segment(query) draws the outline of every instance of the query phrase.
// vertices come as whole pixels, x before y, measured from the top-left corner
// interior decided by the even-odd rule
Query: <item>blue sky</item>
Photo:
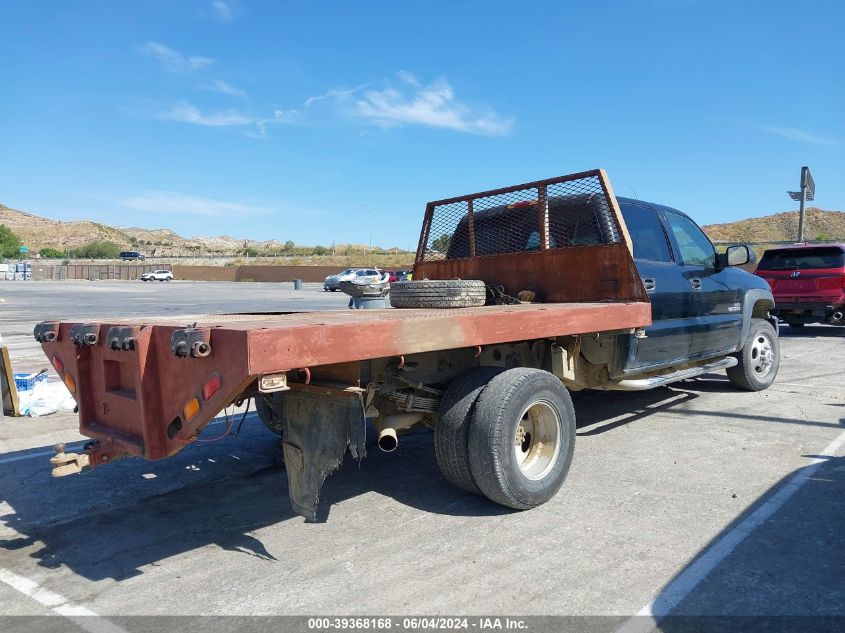
[[[800,3],[771,1],[619,0],[585,2],[261,2],[257,0],[148,0],[144,2],[55,2],[5,2],[0,7],[0,203],[56,219],[88,219],[125,226],[168,227],[186,236],[227,234],[252,239],[291,239],[300,244],[365,242],[414,248],[425,201],[597,167],[607,168],[617,194],[660,202],[685,210],[703,224],[726,221],[793,208],[784,191],[796,188],[800,166],[810,164],[817,184],[817,206],[845,209],[845,43],[845,2]]]

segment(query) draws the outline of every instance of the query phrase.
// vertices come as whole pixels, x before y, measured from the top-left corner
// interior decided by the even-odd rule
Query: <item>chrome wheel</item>
[[[751,365],[756,375],[761,378],[767,376],[771,370],[775,360],[775,351],[771,340],[767,334],[763,333],[758,333],[753,340],[750,352]]]
[[[539,401],[532,404],[523,412],[514,437],[514,455],[520,472],[529,480],[542,480],[553,468],[561,451],[561,443],[560,420],[557,412],[547,401]]]

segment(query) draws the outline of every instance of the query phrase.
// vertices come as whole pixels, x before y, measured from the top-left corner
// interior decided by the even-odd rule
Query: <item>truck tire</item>
[[[390,285],[390,303],[393,308],[459,308],[483,306],[486,301],[486,287],[483,281],[477,280],[423,280],[415,281],[396,282]]]
[[[778,337],[772,325],[763,319],[752,319],[748,334],[743,349],[733,355],[738,359],[738,364],[727,369],[726,373],[731,383],[742,389],[750,391],[760,391],[769,387],[774,381],[778,371],[780,358]]]
[[[256,410],[263,424],[270,430],[279,435],[283,435],[284,402],[282,393],[274,393],[266,394],[258,393],[255,397]]]
[[[521,510],[533,508],[547,501],[556,494],[566,477],[573,457],[575,440],[575,413],[569,393],[557,377],[546,371],[529,368],[514,368],[495,376],[481,393],[471,414],[468,445],[473,480],[484,495],[495,502],[508,507]]]
[[[441,400],[435,432],[435,450],[437,461],[442,473],[450,483],[468,492],[481,494],[472,477],[468,445],[468,436],[471,412],[479,395],[493,377],[504,371],[503,368],[487,366],[473,368],[455,378],[449,385]]]

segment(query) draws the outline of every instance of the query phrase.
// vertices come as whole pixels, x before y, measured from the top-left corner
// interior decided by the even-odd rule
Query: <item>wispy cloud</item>
[[[456,99],[453,89],[445,79],[440,79],[426,86],[419,86],[409,94],[391,87],[380,90],[372,90],[364,92],[363,97],[356,102],[354,110],[355,115],[383,127],[389,127],[403,125],[420,125],[454,130],[467,133],[494,136],[508,135],[513,125],[513,120],[499,116],[490,108],[474,109]]]
[[[326,100],[342,101],[369,86],[370,84],[366,83],[350,89],[331,89],[323,94],[309,97],[305,100],[304,105],[307,108],[318,102]]]
[[[410,72],[406,70],[400,70],[395,73],[397,78],[401,81],[407,84],[417,88],[421,87],[419,80]]]
[[[185,214],[199,216],[212,217],[249,216],[271,213],[274,209],[263,206],[221,200],[169,191],[148,191],[137,195],[116,199],[116,203],[127,208],[148,213],[167,215],[174,214]]]
[[[760,127],[765,131],[792,140],[812,144],[830,146],[837,145],[841,142],[835,138],[814,134],[800,129],[765,125]]]
[[[212,59],[199,56],[187,56],[175,50],[157,42],[149,41],[139,48],[142,53],[149,55],[157,59],[168,72],[177,73],[184,73],[194,71],[208,66],[213,63]]]
[[[232,109],[216,111],[204,112],[187,102],[180,102],[163,111],[158,112],[155,117],[164,120],[214,127],[241,126],[256,123],[255,119],[237,110]]]
[[[303,120],[302,113],[297,110],[288,110],[284,111],[279,109],[275,109],[271,117],[263,118],[255,121],[256,132],[248,132],[247,135],[253,138],[266,138],[269,126],[275,124],[283,124],[287,125],[296,124],[302,124]]]
[[[242,98],[246,98],[247,96],[246,92],[220,79],[213,79],[209,85],[204,86],[205,89],[228,95]]]
[[[466,133],[489,136],[503,136],[509,134],[513,126],[513,119],[501,116],[487,106],[473,107],[456,98],[453,88],[445,79],[439,79],[425,86],[413,74],[405,70],[399,70],[395,75],[404,86],[402,90],[385,81],[382,89],[364,90],[371,84],[364,84],[351,89],[333,89],[321,95],[308,98],[305,103],[306,108],[320,101],[329,101],[338,105],[343,114],[385,128],[409,125],[415,125],[447,129]]]
[[[219,18],[224,21],[229,21],[232,19],[233,15],[231,7],[223,0],[211,0],[211,6],[214,11]]]

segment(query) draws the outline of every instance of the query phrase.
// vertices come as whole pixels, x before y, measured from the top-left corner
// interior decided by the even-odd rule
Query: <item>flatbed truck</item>
[[[394,450],[402,434],[418,427],[433,427],[435,452],[444,477],[457,486],[514,509],[530,509],[550,499],[562,485],[574,455],[576,419],[569,391],[584,389],[635,390],[651,388],[721,369],[742,389],[759,390],[772,383],[779,361],[774,303],[766,283],[734,267],[750,259],[750,249],[739,245],[720,255],[687,216],[666,207],[616,198],[604,170],[596,170],[428,203],[414,265],[414,280],[396,288],[421,307],[402,309],[212,315],[187,323],[176,318],[89,323],[47,321],[37,324],[34,335],[77,402],[81,433],[91,438],[80,455],[58,448],[51,461],[56,477],[130,457],[159,461],[194,443],[223,408],[253,399],[262,422],[281,435],[292,509],[308,519],[316,519],[320,487],[349,451],[358,460],[365,456],[368,425],[375,428],[381,450]],[[466,280],[483,280],[489,305],[458,308]]]

